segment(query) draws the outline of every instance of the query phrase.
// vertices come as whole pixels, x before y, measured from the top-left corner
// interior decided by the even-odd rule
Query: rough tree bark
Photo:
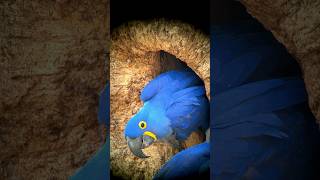
[[[271,30],[274,35],[288,50],[296,59],[300,63],[309,97],[309,106],[320,124],[320,0],[276,0],[278,1],[270,0],[241,0],[241,3],[244,4],[250,14],[258,19],[267,29]]]
[[[104,71],[106,53],[108,53],[109,35],[109,29],[108,0],[85,0],[81,1],[71,0],[44,1],[38,0],[29,1],[21,0],[5,0],[0,2],[0,107],[0,179],[67,179],[74,171],[85,163],[99,147],[99,140],[97,118],[98,93],[102,89],[107,77]]]

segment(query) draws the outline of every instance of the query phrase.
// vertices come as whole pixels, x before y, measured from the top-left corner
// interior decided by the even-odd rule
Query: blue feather
[[[211,148],[213,155],[212,164],[211,164],[213,179],[222,180],[245,179],[314,179],[319,160],[318,156],[320,137],[318,128],[307,104],[307,95],[298,65],[292,57],[286,52],[285,48],[272,37],[271,33],[267,32],[257,23],[253,21],[235,25],[237,28],[231,25],[212,28],[212,44],[211,48],[213,69],[211,76],[213,81],[212,85],[211,124]]]
[[[262,113],[274,111],[280,109],[297,104],[299,104],[306,101],[306,95],[303,82],[301,79],[276,79],[274,80],[268,80],[261,82],[247,84],[231,90],[220,94],[216,96],[216,101],[218,101],[214,103],[214,111],[215,115],[218,119],[214,123],[218,123],[221,121],[225,121],[225,119],[231,119],[235,117],[242,117],[257,113]],[[232,97],[232,102],[223,102],[228,98],[229,98]],[[279,81],[283,81],[280,85]],[[261,89],[266,87],[269,89]]]
[[[177,71],[169,71],[161,74],[147,84],[143,89],[141,93],[140,99],[145,102],[149,100],[164,89],[173,89],[178,90],[192,86],[203,85],[203,83],[199,77],[195,75],[194,74],[189,68]]]
[[[209,143],[205,142],[191,147],[178,153],[169,160],[156,174],[153,179],[157,180],[158,179],[185,179],[200,178],[209,179],[210,171],[210,147]]]
[[[71,177],[70,176],[70,180],[89,180],[87,179],[94,180],[108,180],[110,176],[109,168],[109,151],[110,147],[109,146],[109,142],[106,142],[101,149],[97,151],[95,155],[82,167]],[[109,137],[106,138],[109,139]]]
[[[168,104],[166,108],[166,114],[171,120],[171,125],[175,130],[177,134],[177,139],[186,139],[191,132],[197,130],[195,127],[199,128],[200,130],[205,131],[209,125],[208,118],[209,120],[209,107],[209,103],[206,97],[205,88],[202,86],[196,86],[181,90],[173,94],[171,100]],[[198,119],[205,119],[199,123]]]
[[[144,104],[137,114],[132,117],[128,122],[125,131],[125,135],[131,138],[135,138],[142,135],[144,131],[150,131],[157,135],[159,139],[167,138],[171,135],[175,135],[177,140],[181,141],[186,139],[192,132],[200,130],[204,132],[209,127],[209,103],[206,95],[203,81],[189,68],[185,68],[183,69],[170,71],[163,73],[156,77],[145,86],[141,93],[140,97]],[[137,125],[143,119],[148,125],[146,129],[141,130]]]

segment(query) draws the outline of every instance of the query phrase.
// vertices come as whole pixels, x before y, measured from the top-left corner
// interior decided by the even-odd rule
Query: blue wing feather
[[[191,132],[200,129],[205,131],[208,127],[209,121],[208,123],[209,116],[209,103],[206,97],[205,88],[202,86],[196,86],[187,88],[174,93],[172,96],[171,100],[166,108],[166,114],[170,119],[171,125],[175,130],[177,134],[177,138],[181,140],[182,139],[186,139]]]
[[[178,153],[169,160],[156,174],[153,179],[188,179],[197,178],[209,179],[210,171],[210,147],[209,143],[205,143],[199,144],[191,147]]]
[[[211,33],[213,38],[211,42],[212,66],[213,70],[212,73],[214,88],[214,93],[217,94],[226,90],[237,86],[244,83],[254,82],[259,80],[263,80],[282,77],[291,76],[300,74],[299,66],[295,63],[291,56],[287,53],[285,48],[275,40],[270,32],[265,31],[263,27],[255,21],[251,20],[250,21],[237,24],[222,26],[214,26]],[[232,25],[232,29],[227,29],[231,27]]]
[[[155,96],[157,94],[162,91],[166,91],[168,89],[175,89],[176,91],[185,88],[193,86],[202,85],[203,83],[200,78],[196,75],[188,68],[181,70],[169,71],[161,74],[147,84],[143,89],[140,96],[140,99],[145,102],[149,100]]]
[[[213,123],[218,123],[226,120],[227,119],[231,119],[235,116],[239,117],[243,117],[251,114],[269,112],[284,108],[290,106],[301,103],[306,101],[306,94],[303,81],[299,78],[294,79],[280,79],[269,81],[271,80],[255,83],[251,83],[242,87],[237,88],[226,92],[216,96],[216,101],[214,107],[215,116],[220,118]],[[262,87],[267,87],[266,84],[270,86],[267,91],[257,94],[257,91],[260,92]],[[226,103],[224,102],[226,97],[230,98],[231,97],[233,98],[232,103],[228,102]],[[283,81],[280,85],[278,82],[282,80]],[[277,84],[273,85],[272,86],[272,82]],[[247,92],[243,92],[244,89]],[[247,96],[251,94],[251,96]]]
[[[299,67],[293,58],[286,52],[285,48],[274,39],[271,34],[267,32],[254,21],[248,22],[236,27],[232,26],[214,27],[212,33],[212,52],[213,76],[212,100],[211,139],[213,155],[212,166],[213,178],[218,180],[247,179],[314,179],[319,160],[318,156],[320,137],[318,128],[307,104],[307,96]]]
[[[95,155],[82,167],[69,179],[72,180],[89,180],[87,179],[96,180],[105,180],[109,179],[110,175],[108,167],[109,165],[109,156],[108,158],[109,150],[109,144],[107,141],[101,149],[97,151]],[[109,137],[106,138],[109,139]]]

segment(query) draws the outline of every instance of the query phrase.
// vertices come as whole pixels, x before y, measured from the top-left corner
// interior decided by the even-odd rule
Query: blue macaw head
[[[163,139],[171,134],[172,134],[172,129],[170,126],[170,121],[165,115],[164,111],[160,108],[156,108],[152,106],[149,102],[145,102],[143,107],[139,111],[139,112],[132,117],[128,122],[125,129],[125,137],[128,143],[128,145],[133,154],[141,158],[145,158],[149,157],[143,153],[141,149],[145,148],[151,145],[155,141],[159,139]]]

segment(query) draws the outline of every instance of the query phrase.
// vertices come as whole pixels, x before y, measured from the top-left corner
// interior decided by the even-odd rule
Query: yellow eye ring
[[[144,121],[140,121],[138,125],[141,129],[145,129],[147,127],[147,123]]]

